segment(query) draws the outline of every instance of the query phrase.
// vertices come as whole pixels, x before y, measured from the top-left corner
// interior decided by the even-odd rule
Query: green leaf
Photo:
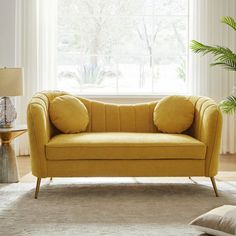
[[[233,67],[232,65],[229,61],[229,63],[223,62],[217,62],[209,64],[212,66],[221,66],[225,69],[233,71],[236,71],[236,66],[234,65]]]
[[[236,54],[229,49],[230,48],[219,46],[213,46],[205,45],[197,41],[193,40],[192,41],[190,47],[191,48],[193,52],[203,54],[201,55],[211,54],[214,58],[214,62],[210,65],[215,66],[220,65],[227,69],[231,70],[236,71]]]
[[[227,17],[222,17],[222,18],[221,22],[226,24],[232,28],[232,29],[236,30],[236,21],[234,20],[235,19],[229,16],[225,16]]]
[[[236,113],[236,97],[231,95],[232,96],[227,97],[227,98],[220,102],[219,106],[222,111],[223,112],[227,114],[231,114]]]

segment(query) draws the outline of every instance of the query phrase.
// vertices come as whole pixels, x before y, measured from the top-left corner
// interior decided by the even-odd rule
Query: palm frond
[[[205,45],[195,40],[192,40],[192,42],[190,46],[193,52],[197,53],[201,53],[202,55],[211,54],[215,58],[213,63],[211,65],[213,66],[220,65],[226,68],[231,70],[236,71],[236,55],[233,51],[226,47],[218,46],[213,46]]]
[[[232,96],[228,96],[227,98],[220,102],[219,106],[222,111],[223,112],[227,114],[231,114],[236,113],[236,97],[231,95]]]
[[[202,53],[204,55],[208,53],[210,53],[211,47],[207,45],[205,45],[195,40],[192,40],[191,43],[190,48],[191,48],[193,52],[198,53]]]
[[[226,24],[232,28],[232,29],[236,30],[236,21],[234,20],[235,19],[229,16],[225,16],[224,18],[223,16],[221,22]]]
[[[209,64],[212,66],[221,66],[225,69],[233,71],[236,71],[236,65],[232,62],[217,62]]]

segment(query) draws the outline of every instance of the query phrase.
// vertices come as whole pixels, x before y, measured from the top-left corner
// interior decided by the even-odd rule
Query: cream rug
[[[186,178],[87,178],[64,179],[56,178],[51,183],[48,179],[43,181],[38,201],[33,198],[35,184],[25,178],[21,183],[13,184],[0,184],[0,235],[9,236],[14,235],[71,235],[94,236],[98,235],[109,236],[137,236],[188,235],[195,236],[204,235],[187,225],[188,223],[197,216],[207,211],[224,204],[236,204],[236,182],[226,180],[217,182],[221,197],[217,198],[214,196],[210,181],[206,178],[196,179],[198,183],[194,183]]]

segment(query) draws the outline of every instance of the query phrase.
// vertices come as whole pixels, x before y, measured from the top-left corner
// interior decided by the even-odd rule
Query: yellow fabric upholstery
[[[205,159],[206,146],[203,143],[189,136],[182,134],[178,135],[174,134],[169,134],[137,133],[125,133],[117,132],[113,133],[107,132],[101,133],[89,133],[73,134],[69,135],[63,134],[58,135],[52,138],[46,146],[46,158],[49,160],[66,160],[89,159],[164,159]]]
[[[207,147],[206,158],[206,164],[205,175],[211,177],[216,175],[218,170],[218,157],[221,143],[222,123],[222,115],[218,107],[213,100],[206,97],[190,97],[190,101],[191,100],[195,106],[195,113],[194,122],[190,128],[187,133],[193,137],[204,143]]]
[[[88,112],[86,108],[82,102],[77,98],[73,96],[69,95],[65,95],[54,98],[50,104],[49,109],[50,119],[55,126],[61,131],[64,133],[72,134],[74,133],[78,133],[86,130],[89,120]]]
[[[131,145],[136,154],[141,148],[132,144],[139,141],[143,145],[151,145],[147,142],[155,143],[154,147],[159,151],[150,150],[157,159],[148,159],[141,156],[145,154],[138,154],[139,159],[120,159],[115,160],[95,159],[89,159],[57,160],[61,154],[61,147],[56,151],[52,147],[55,143],[59,143],[60,139],[63,135],[50,121],[48,112],[51,101],[56,97],[67,94],[62,92],[46,92],[36,94],[29,103],[27,115],[27,120],[29,133],[32,169],[32,173],[38,177],[63,176],[151,176],[187,176],[200,175],[213,177],[217,174],[218,164],[218,156],[220,147],[221,137],[222,116],[217,106],[213,100],[203,97],[187,97],[192,103],[194,107],[194,120],[190,128],[184,132],[187,136],[176,134],[176,138],[170,135],[164,147],[169,151],[161,154],[161,145],[153,138],[146,139],[145,135],[156,135],[156,137],[162,137],[156,127],[153,121],[153,112],[158,101],[143,104],[127,105],[119,105],[103,103],[87,99],[80,98],[80,101],[86,106],[89,116],[89,122],[85,134],[96,134],[100,135],[101,132],[124,132],[132,133],[129,140],[126,144]],[[192,159],[192,155],[188,157],[183,149],[188,149],[188,145],[179,147],[175,154],[177,158],[174,159],[173,147],[167,147],[168,142],[177,144],[181,139],[184,144],[182,137],[189,137],[187,142],[196,145],[196,159]],[[90,145],[95,145],[91,141],[95,142],[96,138],[90,139]],[[81,134],[64,134],[74,137]],[[74,151],[72,150],[67,156],[73,156]],[[164,159],[158,158],[165,155],[170,155]],[[111,151],[109,156],[114,155],[115,151]],[[135,157],[130,151],[130,157]],[[108,156],[101,152],[99,155]],[[69,143],[68,138],[63,141]],[[55,160],[48,160],[49,156]],[[131,138],[132,134],[137,137]],[[160,142],[162,138],[157,138]],[[122,152],[122,147],[118,152]],[[92,153],[92,149],[88,152]],[[105,135],[100,140],[104,139]]]
[[[48,161],[47,166],[50,176],[59,177],[95,177],[99,176],[104,177],[150,177],[157,176],[161,177],[170,176],[204,176],[205,172],[205,160],[164,160],[166,159],[158,160],[140,160],[107,160],[101,159],[103,160],[79,160],[57,161]]]
[[[192,103],[186,97],[182,96],[169,96],[160,100],[160,101],[156,106],[154,110],[154,122],[156,126],[157,126],[159,130],[165,133],[181,133],[186,130],[190,127],[193,121],[194,115],[194,107]]]
[[[143,133],[148,132],[157,132],[157,129],[153,122],[153,111],[155,106],[157,102],[152,102],[144,104],[120,105],[104,103],[86,99],[81,97],[77,97],[82,101],[86,107],[88,111],[89,115],[89,119],[90,121],[86,131],[89,132],[138,132]]]

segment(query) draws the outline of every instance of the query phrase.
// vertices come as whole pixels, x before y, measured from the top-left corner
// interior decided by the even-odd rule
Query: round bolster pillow
[[[159,130],[165,133],[181,133],[186,130],[190,127],[193,121],[194,117],[194,107],[191,101],[190,101],[184,96],[169,96],[160,100],[155,107],[153,116],[154,122],[158,129]]]
[[[55,126],[58,129],[62,132],[67,134],[74,133],[78,133],[86,130],[86,128],[89,122],[89,117],[88,112],[84,104],[77,98],[73,96],[69,95],[62,95],[64,96],[59,96],[52,100],[49,106],[49,112],[51,121]]]

